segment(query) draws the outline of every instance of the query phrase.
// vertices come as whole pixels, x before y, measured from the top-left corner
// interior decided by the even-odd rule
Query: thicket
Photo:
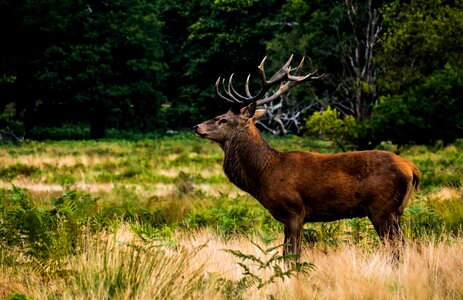
[[[188,127],[227,109],[226,104],[216,99],[214,85],[216,78],[235,73],[236,87],[241,90],[248,72],[252,74],[251,89],[258,90],[257,65],[264,56],[268,56],[267,72],[275,71],[294,52],[298,61],[303,56],[308,57],[306,70],[327,73],[325,80],[293,90],[288,98],[310,108],[304,111],[306,117],[331,107],[339,112],[342,119],[354,117],[358,131],[350,142],[361,148],[372,148],[384,140],[399,144],[418,143],[432,144],[440,140],[449,143],[462,135],[462,108],[461,39],[463,7],[461,1],[362,1],[348,0],[339,2],[286,0],[246,1],[136,1],[46,1],[4,1],[0,3],[0,30],[5,38],[5,44],[0,50],[0,130],[1,140],[28,138],[82,139],[145,132],[163,132],[167,129]]]

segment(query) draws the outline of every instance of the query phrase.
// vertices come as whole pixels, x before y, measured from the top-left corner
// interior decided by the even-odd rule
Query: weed
[[[19,293],[15,293],[11,295],[8,298],[8,300],[31,300],[35,298],[33,297],[25,294]]]
[[[29,254],[39,258],[61,257],[74,252],[79,248],[78,241],[83,233],[84,225],[92,222],[88,217],[97,200],[86,195],[81,195],[75,191],[70,191],[50,201],[51,207],[47,209],[36,207],[33,203],[26,195],[23,190],[13,186],[15,202],[19,204],[16,210],[6,212],[8,219],[6,223],[9,225],[4,235],[8,239],[8,243],[27,245]]]
[[[38,167],[34,166],[26,165],[21,163],[17,163],[7,167],[1,168],[0,169],[0,180],[3,180],[10,181],[13,179],[20,177],[37,177],[41,174],[41,170]]]
[[[90,240],[86,241],[85,265],[81,263],[78,257],[70,261],[70,266],[76,271],[66,278],[66,284],[69,288],[66,291],[67,296],[73,298],[116,299],[182,299],[189,298],[204,285],[204,276],[201,268],[189,271],[189,261],[193,260],[198,250],[180,250],[178,254],[172,255],[168,254],[162,246],[154,245],[148,239],[145,243],[139,244],[131,242],[122,243],[109,237],[104,243]]]
[[[192,176],[182,171],[180,171],[177,177],[174,181],[175,187],[176,185],[177,194],[180,196],[185,196],[194,192],[194,188]]]
[[[285,278],[289,279],[300,274],[306,275],[315,267],[313,263],[294,261],[295,257],[291,254],[281,255],[281,250],[284,245],[272,246],[267,248],[263,248],[256,243],[252,242],[264,257],[263,259],[255,255],[244,253],[238,250],[227,249],[223,251],[231,254],[240,260],[237,264],[241,267],[243,276],[238,280],[233,280],[221,278],[218,279],[219,289],[226,299],[242,299],[246,291],[247,291],[256,285],[259,290],[279,280],[285,281]],[[266,277],[261,276],[262,271],[267,271],[270,275]],[[270,241],[269,239],[266,243],[267,245]]]
[[[158,286],[144,278],[138,288],[128,273],[154,277],[149,271],[140,271],[144,267],[128,256],[148,257],[154,243],[162,244],[164,253],[157,258],[170,259],[183,248],[178,236],[206,231],[218,234],[213,238],[227,243],[237,240],[246,241],[250,235],[266,235],[270,238],[282,237],[283,227],[253,198],[240,192],[230,184],[219,168],[224,153],[213,143],[194,138],[191,134],[180,134],[169,137],[155,136],[150,139],[137,140],[67,141],[32,142],[0,145],[0,251],[1,273],[7,277],[29,274],[37,277],[37,282],[55,282],[42,294],[17,289],[19,295],[39,295],[34,298],[109,298],[109,294],[115,297],[149,297],[156,294],[150,289]],[[433,148],[418,146],[401,149],[403,155],[416,163],[423,173],[422,190],[414,194],[402,218],[403,228],[407,239],[423,243],[434,240],[435,247],[444,240],[461,237],[463,220],[463,142],[459,141],[453,145]],[[347,244],[360,251],[371,250],[371,242],[376,245],[379,241],[368,218],[361,218],[327,223],[310,223],[305,225],[303,240],[326,255],[341,249]],[[245,258],[247,251],[229,254],[243,262],[243,277],[236,280],[221,280],[223,297],[243,296],[249,291],[262,290],[272,276],[276,283],[287,269],[275,270],[270,264],[259,273],[259,266],[268,262],[274,253],[265,254],[260,262]],[[291,137],[277,138],[268,136],[269,142],[280,150],[312,150],[324,152],[334,151],[324,142]],[[83,241],[89,239],[106,243],[107,237],[120,228],[121,223],[128,225],[139,249],[133,249],[126,245],[97,246]],[[106,274],[98,257],[91,258],[93,265],[84,270],[81,265],[92,255],[107,256]],[[58,279],[66,281],[73,289],[61,287],[62,291],[55,291]],[[175,274],[191,272],[184,260],[182,270]],[[118,262],[109,263],[117,252]],[[79,279],[75,272],[88,272]],[[9,180],[18,185],[10,188]],[[101,286],[94,282],[101,277]],[[20,183],[30,189],[19,188]],[[167,280],[165,284],[179,284]],[[280,260],[274,260],[275,265],[280,265]],[[447,265],[456,265],[458,261]]]
[[[405,210],[403,218],[404,230],[407,235],[412,238],[416,238],[426,236],[433,234],[440,235],[444,226],[444,221],[433,209],[422,204],[412,204]]]
[[[187,214],[185,219],[181,221],[180,225],[185,228],[195,229],[196,228],[209,227],[214,228],[217,233],[224,237],[230,237],[237,234],[249,234],[257,232],[275,232],[281,230],[281,225],[271,217],[269,213],[254,200],[250,200],[252,204],[248,204],[246,200],[239,200],[242,198],[230,199],[224,197],[220,197],[215,200],[213,207],[206,207],[198,209],[193,209],[191,213]]]

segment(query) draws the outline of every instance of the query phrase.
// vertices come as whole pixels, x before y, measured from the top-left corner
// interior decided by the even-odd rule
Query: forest
[[[0,299],[348,299],[463,299],[463,75],[463,2],[438,0],[340,0],[204,0],[178,1],[118,0],[0,0],[0,31],[3,37],[0,49]],[[420,188],[415,190],[400,219],[405,243],[395,246],[381,240],[367,217],[307,223],[302,227],[300,256],[285,252],[284,227],[255,199],[232,184],[222,169],[224,151],[215,142],[195,136],[191,127],[230,109],[216,93],[216,80],[233,75],[233,86],[241,93],[246,90],[246,77],[250,75],[249,88],[254,95],[261,87],[259,67],[264,58],[267,79],[293,55],[292,69],[305,60],[300,75],[313,73],[322,78],[301,84],[263,106],[267,111],[256,123],[269,145],[279,151],[302,151],[328,154],[354,150],[374,149],[394,152],[416,164],[422,175]],[[363,179],[356,167],[354,175]]]
[[[41,139],[81,139],[128,136],[149,133],[162,134],[187,128],[226,110],[228,106],[216,97],[214,84],[219,76],[226,77],[233,73],[238,87],[250,73],[252,89],[259,89],[257,66],[265,56],[269,74],[283,64],[292,53],[296,61],[306,57],[305,70],[327,74],[323,80],[300,87],[268,108],[267,120],[261,122],[261,129],[277,134],[291,133],[321,136],[358,149],[373,148],[385,140],[399,145],[449,143],[463,135],[463,68],[463,3],[459,1],[354,1],[249,0],[137,1],[22,0],[0,2],[0,26],[4,42],[0,50],[0,132],[2,140]],[[281,128],[276,121],[287,117],[287,128]]]

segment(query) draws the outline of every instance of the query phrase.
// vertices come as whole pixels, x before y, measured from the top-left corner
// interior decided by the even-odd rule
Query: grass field
[[[222,153],[218,146],[183,132],[175,136],[135,141],[120,140],[94,141],[32,142],[17,145],[5,144],[0,147],[0,299],[170,299],[201,298],[224,299],[257,298],[296,299],[463,299],[463,140],[449,146],[424,147],[414,146],[401,150],[401,154],[415,162],[423,173],[422,189],[415,193],[402,219],[408,242],[400,262],[391,261],[390,250],[381,244],[367,218],[324,223],[305,224],[301,265],[286,266],[281,255],[282,227],[252,198],[229,183],[221,169]],[[298,150],[332,152],[329,144],[290,137],[280,139],[268,137],[269,142],[279,150]],[[393,148],[384,143],[383,148]]]

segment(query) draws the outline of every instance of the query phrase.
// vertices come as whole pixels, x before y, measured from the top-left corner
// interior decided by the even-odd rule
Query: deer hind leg
[[[393,213],[386,215],[369,217],[378,235],[386,246],[389,246],[391,251],[392,257],[394,262],[399,262],[403,248],[405,244],[405,240],[404,235],[401,229],[400,222],[400,215],[402,214],[398,213]]]
[[[395,212],[395,213],[386,214],[380,215],[374,215],[369,217],[378,235],[384,243],[394,244],[400,243],[404,244],[405,240],[403,233],[401,229],[400,220],[400,214]]]

